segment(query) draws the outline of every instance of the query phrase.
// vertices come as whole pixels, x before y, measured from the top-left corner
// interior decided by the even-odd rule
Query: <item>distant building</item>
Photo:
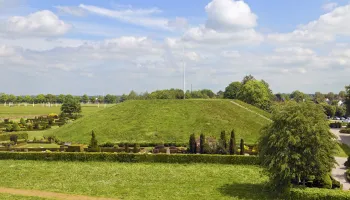
[[[339,106],[343,105],[345,103],[341,100],[339,100],[338,105]]]

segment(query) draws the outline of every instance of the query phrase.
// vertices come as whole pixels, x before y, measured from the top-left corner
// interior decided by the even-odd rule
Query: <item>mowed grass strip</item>
[[[65,141],[88,143],[91,137],[91,131],[94,130],[100,143],[109,142],[187,142],[190,134],[196,133],[198,137],[201,132],[208,136],[214,136],[218,138],[222,130],[230,131],[234,128],[236,132],[236,137],[238,142],[242,137],[248,143],[255,143],[259,136],[260,129],[269,122],[269,121],[245,109],[233,104],[227,100],[145,100],[141,101],[128,101],[100,111],[77,120],[58,129],[48,131],[47,135],[52,134]]]
[[[63,162],[29,161],[0,160],[0,173],[2,176],[1,187],[31,189],[72,194],[125,199],[232,199],[273,199],[264,188],[268,178],[261,174],[261,169],[257,166],[202,164],[168,164],[124,163],[78,162]]]
[[[22,106],[12,106],[14,107],[5,106],[2,104],[0,104],[0,118],[12,117],[10,118],[19,117],[32,116],[47,115],[51,113],[54,113],[59,114],[60,112],[60,105],[56,106],[54,105],[51,107],[43,107],[42,105],[38,104],[36,104],[33,108],[32,104],[28,104],[27,106],[20,105]],[[92,113],[96,111],[103,110],[105,105],[101,104],[99,108],[97,104],[83,104],[82,107],[82,114],[88,114]],[[105,107],[110,107],[114,105],[114,104],[109,105],[109,104]]]
[[[45,198],[30,196],[13,195],[12,194],[0,193],[0,199],[3,200],[47,200],[51,199],[52,200],[52,198]],[[33,195],[35,195],[34,193]]]

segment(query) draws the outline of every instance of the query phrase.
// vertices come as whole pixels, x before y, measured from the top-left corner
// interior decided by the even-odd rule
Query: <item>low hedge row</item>
[[[18,136],[18,140],[21,139],[26,139],[24,140],[28,139],[28,134],[25,132],[21,132],[23,133],[4,133],[0,134],[0,141],[6,141],[10,140],[10,136],[12,135],[16,135]]]
[[[342,123],[338,122],[333,122],[329,124],[330,128],[341,128],[342,127]]]
[[[343,128],[345,129],[341,129],[340,132],[341,133],[349,133],[350,135],[350,128]]]
[[[290,192],[290,199],[293,200],[297,200],[295,199],[302,200],[349,200],[350,198],[350,192],[339,190],[341,189],[335,189],[331,190],[331,189],[311,188],[302,188],[304,189],[298,188],[292,188]]]
[[[259,163],[258,157],[254,156],[250,156],[212,155],[208,155],[184,154],[186,155],[178,154],[171,155],[167,154],[145,154],[111,153],[92,153],[82,152],[78,153],[68,152],[52,152],[48,153],[42,152],[0,152],[0,159],[29,160],[37,160],[60,161],[97,161],[120,162],[139,162],[162,163],[205,163],[228,164],[255,165],[258,165]]]

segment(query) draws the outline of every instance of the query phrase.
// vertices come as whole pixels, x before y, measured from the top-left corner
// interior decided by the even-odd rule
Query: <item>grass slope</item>
[[[271,118],[272,117],[271,113],[265,112],[267,111],[261,110],[261,109],[250,104],[248,104],[242,101],[238,100],[234,99],[236,100],[231,100],[235,102],[235,103],[239,103],[238,104],[247,108],[250,110],[255,111],[253,112],[259,113],[259,114],[268,118]]]
[[[93,115],[86,116],[70,124],[68,124],[58,129],[48,131],[46,135],[52,134],[65,141],[88,143],[91,137],[91,131],[94,130],[100,143],[107,142],[174,142],[187,142],[190,134],[195,132],[198,137],[201,132],[209,136],[219,137],[221,130],[231,131],[233,127],[236,131],[237,143],[241,137],[248,143],[256,143],[260,129],[269,122],[269,121],[254,114],[226,100],[152,100],[144,101],[128,101],[97,112]]]
[[[5,106],[2,104],[0,104],[0,118],[13,118],[25,116],[42,115],[47,115],[51,113],[55,113],[59,114],[60,112],[60,106],[56,107],[55,105],[52,107],[41,107],[43,106],[37,104],[34,108],[32,105],[24,106],[15,106],[13,107]],[[82,114],[89,114],[99,110],[102,110],[104,107],[104,105],[100,105],[99,109],[96,104],[83,104],[82,107]],[[105,105],[109,107],[112,105]]]
[[[2,179],[0,186],[5,187],[27,189],[31,189],[72,194],[107,197],[130,200],[145,199],[180,199],[184,200],[201,199],[257,199],[261,200],[268,199],[272,199],[268,192],[264,191],[264,187],[268,180],[267,177],[261,174],[261,169],[257,166],[231,165],[201,164],[174,164],[118,163],[84,162],[60,162],[30,161],[0,160],[0,172]]]
[[[50,200],[46,198],[35,197],[29,196],[14,195],[10,194],[0,193],[0,199],[3,200]],[[34,193],[33,195],[35,195]]]

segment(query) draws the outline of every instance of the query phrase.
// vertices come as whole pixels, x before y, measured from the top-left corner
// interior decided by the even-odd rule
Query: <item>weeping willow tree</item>
[[[334,156],[336,144],[334,140],[334,135],[329,130],[329,126],[325,115],[321,106],[311,102],[298,103],[291,101],[274,109],[272,113],[272,123],[263,128],[259,142],[259,157],[261,162],[269,176],[273,186],[278,192],[289,188],[292,180],[298,183],[304,184],[308,177],[313,176],[319,177],[328,174],[331,170],[335,163]]]

